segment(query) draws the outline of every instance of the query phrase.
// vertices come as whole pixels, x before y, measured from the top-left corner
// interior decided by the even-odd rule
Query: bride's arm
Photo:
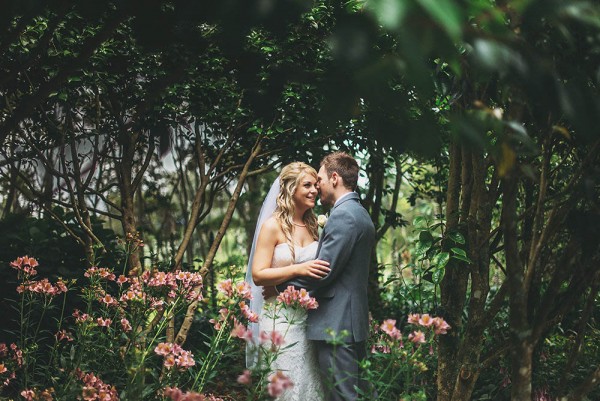
[[[330,269],[328,267],[329,263],[321,260],[313,260],[302,263],[289,265],[283,267],[271,268],[272,258],[279,234],[279,228],[277,222],[273,219],[268,219],[263,225],[259,234],[252,264],[252,275],[254,283],[258,286],[274,286],[285,282],[293,278],[303,276],[317,278],[321,278],[327,275]]]

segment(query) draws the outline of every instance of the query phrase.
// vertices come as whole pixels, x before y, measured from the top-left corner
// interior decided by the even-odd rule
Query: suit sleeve
[[[347,265],[358,235],[354,217],[349,213],[340,211],[340,213],[330,220],[323,233],[323,237],[316,258],[329,262],[331,270],[328,275],[320,279],[315,279],[307,277],[299,277],[278,285],[277,288],[280,291],[284,290],[287,286],[292,285],[298,288],[304,288],[310,291],[324,287],[332,283],[343,271]]]

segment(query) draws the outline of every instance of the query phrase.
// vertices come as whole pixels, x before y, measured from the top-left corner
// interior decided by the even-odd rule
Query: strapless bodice
[[[318,242],[315,241],[304,247],[294,246],[295,256],[295,260],[292,260],[292,256],[290,248],[287,243],[282,243],[277,245],[274,250],[271,267],[281,267],[290,265],[296,263],[301,263],[315,258],[316,256],[318,246]]]

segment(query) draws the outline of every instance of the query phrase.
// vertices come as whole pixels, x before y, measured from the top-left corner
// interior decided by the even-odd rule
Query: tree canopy
[[[372,313],[378,318],[427,306],[446,319],[453,329],[439,341],[435,394],[439,401],[472,399],[480,395],[490,367],[510,360],[512,400],[531,400],[532,385],[543,374],[537,360],[551,338],[567,341],[569,351],[551,379],[555,395],[578,401],[593,391],[600,374],[598,364],[580,373],[581,348],[597,337],[596,312],[599,278],[600,76],[600,5],[592,0],[509,0],[203,1],[61,1],[5,1],[0,18],[0,165],[2,216],[0,234],[7,244],[0,261],[12,261],[21,249],[56,251],[61,276],[102,263],[123,263],[133,272],[156,268],[197,270],[213,282],[226,272],[225,255],[237,254],[243,266],[262,197],[279,166],[297,159],[317,166],[323,155],[338,148],[355,153],[361,164],[360,195],[378,231],[378,246],[372,257],[369,287]],[[198,312],[197,301],[169,329],[168,338],[183,344]],[[146,243],[126,253],[117,246],[118,236]],[[404,273],[388,263],[410,269],[415,279],[403,288]],[[409,301],[415,288],[429,300]],[[425,204],[429,212],[419,217],[417,206]],[[13,236],[14,225],[27,227]]]

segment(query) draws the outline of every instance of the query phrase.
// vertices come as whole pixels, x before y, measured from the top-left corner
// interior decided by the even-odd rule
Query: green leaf
[[[599,17],[598,8],[593,5],[593,2],[574,2],[566,6],[560,11],[566,15],[576,20],[595,28],[600,28],[600,19]]]
[[[413,221],[413,226],[418,227],[420,227],[425,221],[426,223],[426,218],[422,216],[417,216]]]
[[[458,255],[467,258],[466,251],[460,248],[452,247],[451,250],[455,255]]]
[[[448,234],[449,238],[455,242],[456,243],[461,244],[465,244],[465,239],[463,235],[461,233],[457,232],[452,232]]]
[[[471,264],[472,262],[468,257],[460,255],[453,255],[452,258],[463,261],[467,263]]]
[[[433,235],[428,231],[421,231],[419,237],[419,241],[424,243],[428,243],[430,247],[432,243],[433,245],[434,240]]]
[[[438,284],[442,281],[443,278],[445,273],[445,269],[443,268],[437,268],[439,269],[435,269],[432,274],[432,282],[437,285]]]
[[[393,282],[401,280],[401,278],[399,277],[392,277],[384,282],[382,286],[384,287],[392,283]]]
[[[432,261],[438,268],[444,268],[447,264],[450,259],[450,254],[447,252],[443,252],[436,255],[435,256]]]
[[[418,240],[415,251],[416,256],[421,256],[425,254],[430,248],[431,247],[431,243],[427,243],[419,241]]]
[[[462,24],[462,17],[459,9],[453,0],[418,0],[418,2],[430,15],[432,19],[440,24],[453,40],[457,40],[460,38],[462,31],[461,22]]]
[[[408,2],[395,0],[368,0],[365,5],[368,9],[372,10],[381,25],[391,30],[398,28],[402,22],[406,14]]]
[[[432,230],[434,230],[444,225],[443,221],[438,223],[434,224],[429,227]]]

